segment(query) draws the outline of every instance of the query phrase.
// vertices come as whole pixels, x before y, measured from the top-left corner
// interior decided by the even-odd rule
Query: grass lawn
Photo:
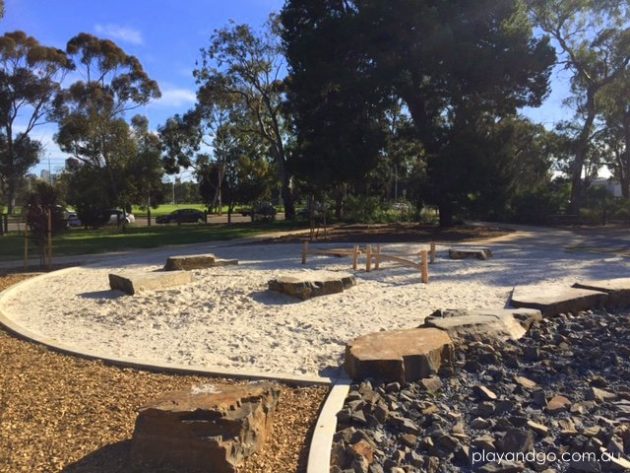
[[[115,228],[108,227],[95,230],[73,229],[53,238],[53,252],[54,256],[89,254],[140,248],[152,248],[167,245],[185,244],[248,237],[267,232],[296,229],[301,227],[291,222],[277,222],[270,224],[253,225],[248,223],[227,225],[223,224],[216,224],[200,225],[196,224],[176,226],[128,227],[125,233]],[[23,257],[24,245],[23,236],[16,232],[12,232],[5,236],[0,238],[0,261],[19,260]],[[28,252],[33,256],[38,254],[30,242]]]
[[[161,216],[166,215],[176,210],[181,209],[187,209],[192,208],[203,212],[207,210],[207,206],[203,204],[187,203],[182,203],[180,204],[163,204],[159,205],[156,209],[151,208],[151,213],[152,217],[157,217]],[[132,212],[136,218],[141,217],[146,217],[147,213],[146,208],[141,210],[138,206],[133,206]]]

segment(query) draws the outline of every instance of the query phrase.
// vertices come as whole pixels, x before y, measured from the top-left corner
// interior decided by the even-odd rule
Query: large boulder
[[[585,289],[603,292],[607,294],[606,306],[610,308],[624,308],[630,306],[630,278],[614,278],[616,279],[579,281],[572,286],[575,288]]]
[[[446,331],[452,339],[456,339],[468,336],[473,336],[484,339],[488,338],[504,340],[508,339],[517,340],[524,336],[533,322],[543,320],[540,310],[523,308],[519,309],[468,310],[464,309],[439,309],[425,319],[423,326],[436,328]]]
[[[204,269],[219,266],[233,265],[238,264],[238,260],[233,259],[229,260],[216,258],[214,254],[198,254],[196,255],[186,255],[172,256],[168,258],[164,267],[165,271]]]
[[[511,305],[518,308],[531,308],[540,310],[543,316],[552,316],[561,313],[577,313],[584,310],[599,308],[605,306],[608,295],[603,292],[586,289],[570,288],[554,286],[519,286],[514,288],[511,299]]]
[[[109,274],[109,281],[111,290],[119,290],[131,295],[141,292],[148,291],[166,289],[177,286],[190,283],[192,282],[192,274],[185,271],[172,271],[168,272],[142,272],[122,274]]]
[[[455,248],[449,248],[449,259],[466,259],[470,258],[482,260],[486,260],[492,257],[492,253],[490,249],[486,248],[457,247]]]
[[[442,363],[451,363],[453,344],[452,340],[446,332],[435,328],[415,328],[402,330],[375,332],[352,340],[346,347],[344,367],[350,377],[355,380],[359,380],[369,377],[387,381],[410,382],[429,377],[437,373]]]
[[[166,394],[140,410],[133,435],[131,450],[131,460],[134,465],[167,466],[188,472],[234,473],[245,458],[262,448],[272,431],[272,418],[279,396],[279,389],[271,383],[255,383],[246,385],[213,384],[194,387],[188,390]]]
[[[353,275],[346,273],[340,273],[325,271],[318,271],[314,272],[306,272],[302,274],[281,276],[268,282],[268,286],[270,290],[281,293],[304,300],[314,297],[338,293],[350,288],[356,284],[356,280]]]

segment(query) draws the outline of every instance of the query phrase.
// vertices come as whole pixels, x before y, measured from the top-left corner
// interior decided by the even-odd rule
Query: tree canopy
[[[66,73],[73,68],[73,64],[64,52],[55,48],[42,45],[34,38],[21,31],[6,33],[0,38],[0,191],[11,213],[14,205],[15,194],[19,183],[29,168],[38,162],[40,145],[31,139],[30,135],[34,128],[48,121],[53,101],[60,90],[60,82]]]

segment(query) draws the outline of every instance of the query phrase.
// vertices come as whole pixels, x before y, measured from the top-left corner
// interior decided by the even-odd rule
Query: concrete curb
[[[79,267],[71,267],[33,277],[8,288],[0,293],[0,325],[11,333],[24,340],[42,345],[52,350],[63,354],[75,356],[91,360],[98,360],[115,366],[128,367],[151,371],[178,374],[212,376],[239,379],[268,380],[280,382],[291,385],[329,385],[334,382],[334,378],[314,376],[301,376],[284,373],[261,373],[257,371],[245,369],[233,370],[211,366],[189,366],[173,364],[157,364],[143,360],[128,358],[121,358],[98,355],[77,348],[31,331],[12,320],[10,316],[3,307],[6,298],[12,294],[21,290],[37,281],[65,272],[76,271]]]
[[[337,414],[343,407],[346,398],[349,392],[352,381],[348,378],[340,377],[334,383],[331,390],[326,399],[319,416],[313,432],[310,446],[306,472],[309,473],[330,473],[330,468],[333,439],[337,425]]]

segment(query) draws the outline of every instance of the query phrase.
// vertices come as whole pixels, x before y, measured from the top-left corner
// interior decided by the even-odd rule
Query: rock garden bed
[[[333,448],[331,473],[396,473],[473,471],[498,472],[542,471],[549,473],[564,471],[586,472],[629,471],[630,437],[630,313],[609,313],[602,310],[581,312],[576,315],[562,314],[535,324],[526,336],[517,341],[492,342],[477,334],[467,336],[456,347],[452,365],[442,367],[438,376],[412,383],[380,383],[367,380],[353,386],[338,417],[338,427]]]

